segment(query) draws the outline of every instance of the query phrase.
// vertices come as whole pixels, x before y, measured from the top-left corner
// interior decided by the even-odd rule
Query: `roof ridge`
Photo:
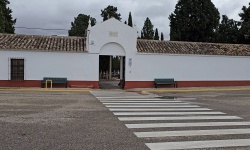
[[[199,42],[185,41],[169,41],[163,40],[165,41],[158,40],[144,39],[139,39],[136,41],[151,42],[159,42],[174,43],[187,43],[191,44],[189,43],[198,44],[202,44],[217,45],[233,45],[240,46],[238,45],[245,46],[250,46],[249,44],[241,44],[227,43],[219,43],[205,42]]]
[[[72,36],[56,36],[42,35],[35,35],[21,34],[14,34],[4,33],[0,33],[0,37],[1,35],[14,36],[19,36],[34,37],[40,37],[47,38],[45,37],[50,38],[71,38],[82,39],[86,39],[86,37]]]

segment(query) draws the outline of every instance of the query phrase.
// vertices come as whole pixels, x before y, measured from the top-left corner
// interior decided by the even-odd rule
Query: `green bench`
[[[177,84],[175,80],[174,82],[174,78],[156,78],[154,79],[155,87],[156,89],[157,87],[157,85],[174,85],[175,88],[177,88]]]
[[[52,84],[65,84],[65,88],[67,88],[67,78],[63,78],[53,77],[44,77],[42,81],[41,87],[43,88],[45,83],[46,83],[46,80],[51,80],[52,82]],[[49,82],[48,82],[49,84],[51,83]]]

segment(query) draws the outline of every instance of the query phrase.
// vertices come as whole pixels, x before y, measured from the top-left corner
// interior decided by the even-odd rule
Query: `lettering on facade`
[[[109,37],[118,37],[118,32],[116,32],[110,31],[109,33]]]

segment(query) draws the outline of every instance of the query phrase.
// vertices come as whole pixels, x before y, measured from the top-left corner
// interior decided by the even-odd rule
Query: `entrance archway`
[[[125,50],[121,45],[117,43],[112,42],[106,44],[101,48],[99,56],[99,87],[102,89],[123,89],[125,85],[125,58],[126,54]]]

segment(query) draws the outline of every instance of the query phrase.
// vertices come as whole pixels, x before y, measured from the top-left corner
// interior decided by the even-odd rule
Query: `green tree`
[[[158,29],[156,27],[154,38],[154,40],[159,40],[159,36]]]
[[[75,19],[74,17],[74,22],[71,22],[71,28],[68,32],[69,36],[85,36],[85,31],[88,27],[89,22],[89,18],[91,20],[91,24],[93,27],[96,23],[96,19],[91,17],[88,15],[83,14],[79,14]]]
[[[161,41],[164,41],[164,35],[161,31]]]
[[[141,35],[140,39],[144,39],[143,31],[141,31]]]
[[[238,15],[241,17],[241,24],[240,22],[241,26],[239,32],[239,42],[245,44],[250,44],[250,2],[248,7],[244,6],[243,6],[242,10],[243,12]]]
[[[0,33],[9,33],[14,34],[15,30],[15,27],[14,26],[16,22],[16,19],[13,19],[11,14],[12,12],[12,10],[6,5],[10,4],[9,0],[1,0],[0,3]]]
[[[179,0],[175,7],[175,9],[173,13],[169,16],[170,22],[170,40],[181,41],[189,41],[208,42],[212,42],[215,36],[215,31],[217,28],[219,24],[220,15],[218,10],[215,6],[211,1],[212,0]]]
[[[222,20],[218,28],[217,33],[217,41],[215,42],[224,43],[238,43],[239,30],[238,26],[239,28],[239,23],[236,21],[232,19],[230,19],[225,15],[223,15],[222,18]]]
[[[129,12],[128,23],[129,26],[132,27],[133,27],[132,17],[131,12]]]
[[[147,16],[145,23],[144,21],[144,25],[142,31],[143,35],[143,39],[153,39],[154,37],[154,32],[153,27],[154,27],[149,18]]]
[[[103,17],[103,21],[105,21],[112,17],[116,18],[117,20],[121,21],[122,17],[121,19],[121,14],[116,11],[118,11],[117,7],[116,7],[109,5],[108,7],[103,10],[101,10],[101,16]]]

